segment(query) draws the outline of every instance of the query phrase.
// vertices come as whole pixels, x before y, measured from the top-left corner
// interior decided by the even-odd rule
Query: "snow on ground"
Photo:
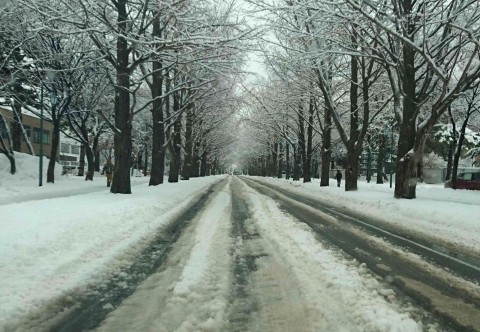
[[[41,188],[39,185],[39,157],[34,157],[30,155],[22,153],[15,153],[17,171],[14,175],[10,174],[10,165],[7,158],[0,154],[0,205],[27,201],[39,199],[52,198],[97,191],[106,190],[106,178],[98,173],[95,173],[94,181],[85,181],[83,177],[61,175],[63,166],[57,163],[55,169],[55,184],[47,183],[47,170],[49,161],[45,156],[43,162],[43,184]],[[132,177],[132,184],[141,183],[146,183],[149,179],[138,177]]]
[[[109,193],[105,185],[105,190],[87,194],[0,205],[0,280],[0,328],[9,320],[14,320],[38,308],[52,298],[68,294],[73,289],[97,282],[128,262],[142,242],[148,241],[157,229],[184,211],[187,205],[211,184],[219,181],[225,177],[208,177],[172,184],[166,183],[161,186],[149,187],[145,184],[135,186],[133,195],[114,195]],[[81,181],[67,178],[55,184],[57,193],[65,192],[69,196]],[[30,186],[22,186],[26,179],[17,181],[17,188],[26,190],[16,195],[29,197]],[[5,191],[5,187],[1,185],[0,192]]]
[[[336,180],[330,179],[330,187],[320,187],[318,179],[314,179],[311,183],[303,183],[299,181],[259,177],[251,177],[257,180],[272,184],[296,193],[303,194],[336,206],[350,209],[359,215],[374,217],[398,227],[408,229],[412,232],[416,232],[441,239],[448,242],[474,250],[480,253],[480,197],[480,191],[444,189],[443,184],[435,185],[418,183],[417,188],[417,198],[412,200],[400,199],[394,199],[393,194],[394,188],[389,188],[389,183],[377,184],[373,181],[368,183],[364,180],[358,180],[358,191],[345,192],[343,180],[340,188],[337,187]]]
[[[410,307],[401,307],[394,302],[395,294],[393,290],[386,288],[371,275],[363,264],[359,266],[355,260],[349,261],[337,253],[325,248],[315,238],[314,232],[308,227],[282,212],[275,201],[259,194],[253,190],[245,186],[245,190],[248,192],[252,214],[257,221],[260,233],[264,237],[274,246],[274,252],[279,253],[291,271],[299,281],[304,299],[309,303],[310,310],[316,313],[312,320],[316,321],[313,330],[320,331],[344,330],[349,331],[421,331],[422,327],[409,316]]]
[[[187,229],[178,241],[173,250],[165,267],[151,276],[138,288],[134,294],[123,302],[119,308],[112,312],[97,331],[221,331],[225,323],[225,313],[228,303],[230,292],[230,248],[232,240],[229,236],[230,230],[231,201],[229,181],[220,192],[212,198],[209,205],[197,216],[198,220],[192,222],[194,229]]]
[[[96,178],[94,182],[86,182],[77,177],[57,177],[56,183],[38,188],[38,161],[21,154],[18,158],[19,174],[9,176],[6,158],[0,158],[0,300],[0,331],[7,330],[10,323],[40,308],[50,300],[84,288],[90,283],[100,282],[131,261],[137,251],[152,238],[156,230],[184,211],[187,206],[210,185],[225,178],[224,176],[203,178],[155,187],[147,187],[146,178],[133,178],[133,195],[113,195],[108,192],[103,178]],[[135,329],[142,323],[142,329],[190,331],[194,330],[217,331],[224,323],[230,293],[231,271],[230,250],[231,202],[230,181],[213,199],[199,217],[195,227],[185,234],[171,257],[172,263],[164,271],[153,275],[107,319],[105,329],[109,331],[109,323],[122,329],[129,325],[114,325],[121,316]],[[293,274],[302,288],[303,297],[318,313],[318,323],[327,330],[341,328],[343,322],[357,330],[382,331],[415,331],[422,328],[408,315],[410,309],[395,303],[395,294],[371,276],[366,268],[322,247],[308,228],[278,210],[275,202],[244,187],[254,221],[262,236],[274,249],[279,261],[284,260],[289,274]],[[390,223],[480,250],[478,239],[480,232],[480,192],[444,189],[440,186],[420,184],[417,188],[417,200],[396,200],[388,184],[380,185],[359,181],[359,191],[347,192],[333,184],[321,189],[317,180],[309,184],[278,179],[254,178],[372,216],[376,216]],[[160,312],[158,293],[162,288],[167,299]],[[266,270],[261,264],[259,273]]]

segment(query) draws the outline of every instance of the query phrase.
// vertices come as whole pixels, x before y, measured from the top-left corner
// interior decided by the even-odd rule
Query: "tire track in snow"
[[[382,239],[369,235],[364,231],[344,222],[341,218],[324,213],[322,209],[310,204],[305,204],[299,197],[298,201],[291,195],[271,187],[262,185],[250,179],[245,179],[249,186],[263,194],[276,200],[282,210],[296,218],[307,225],[324,239],[330,245],[339,248],[349,255],[367,264],[370,270],[382,277],[404,295],[408,296],[421,307],[432,314],[423,315],[422,321],[426,325],[440,321],[444,330],[480,331],[479,300],[479,286],[453,275],[449,272],[429,264],[420,257],[409,254],[405,248],[398,248]]]
[[[231,240],[228,235],[230,231],[230,202],[229,179],[227,183],[222,182],[222,187],[218,186],[216,191],[205,206],[196,216],[174,247],[170,256],[163,267],[144,282],[132,296],[125,300],[118,309],[111,313],[98,329],[98,331],[114,332],[119,331],[223,331],[224,317],[227,304],[230,277],[228,273],[230,266],[228,249],[231,245]]]
[[[259,310],[257,301],[252,296],[250,289],[252,287],[250,275],[257,269],[256,261],[261,255],[253,253],[247,244],[253,239],[259,236],[257,232],[252,229],[248,230],[246,224],[250,218],[248,210],[239,192],[238,182],[234,181],[232,185],[232,225],[231,236],[233,239],[233,244],[231,252],[232,260],[232,275],[233,273],[230,305],[227,313],[228,325],[228,330],[233,332],[249,330],[249,324],[251,324],[251,316]]]
[[[257,228],[258,221],[250,214],[248,200],[244,193],[245,186],[235,177],[232,183],[232,196],[233,204],[232,217],[233,221],[232,232],[235,244],[232,251],[233,269],[233,286],[231,296],[231,303],[228,314],[229,325],[227,331],[319,331],[314,318],[318,312],[312,309],[306,301],[299,281],[292,272],[291,268],[269,240],[262,237]]]
[[[81,289],[70,293],[61,298],[53,300],[45,306],[47,308],[17,323],[22,329],[38,331],[53,331],[64,332],[90,330],[100,325],[107,315],[121,304],[123,300],[133,294],[138,286],[163,265],[174,245],[187,225],[206,204],[212,194],[216,192],[220,186],[224,186],[224,181],[213,185],[187,208],[184,212],[166,226],[161,228],[153,240],[137,254],[131,265],[118,272],[102,284],[91,286],[87,289]]]

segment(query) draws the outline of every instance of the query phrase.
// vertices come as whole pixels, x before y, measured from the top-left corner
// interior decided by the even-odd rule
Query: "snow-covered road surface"
[[[394,292],[375,278],[365,266],[324,248],[315,238],[314,233],[307,227],[280,211],[275,201],[257,193],[238,180],[230,178],[223,189],[216,195],[176,244],[171,256],[164,268],[152,276],[129,298],[110,314],[98,330],[105,331],[319,331],[333,330],[354,331],[421,331],[425,326],[413,318],[423,311],[395,300]]]
[[[444,322],[443,326],[450,326],[456,330],[472,327],[480,327],[480,271],[475,252],[457,257],[443,253],[444,249],[441,245],[435,246],[436,237],[429,239],[419,234],[414,239],[406,239],[393,233],[382,231],[378,226],[366,227],[369,222],[377,222],[368,219],[364,222],[328,207],[320,202],[270,186],[258,185],[255,181],[247,180],[248,184],[257,190],[274,198],[279,206],[315,231],[327,245],[333,245],[364,264],[371,270],[401,292],[409,295],[412,299],[437,315]],[[476,265],[461,261],[467,257]],[[429,247],[421,244],[426,240]],[[344,213],[355,215],[354,211]],[[380,227],[388,227],[388,224],[384,224]]]
[[[22,237],[20,226],[29,214],[10,210],[23,204],[0,205],[0,212],[14,219],[2,225],[13,240],[0,244],[8,259],[0,265],[2,276],[16,274],[17,278],[4,278],[7,282],[0,286],[0,331],[74,331],[94,328],[99,331],[425,331],[449,331],[458,328],[434,313],[428,312],[432,307],[404,294],[394,283],[395,276],[371,272],[390,268],[388,259],[374,265],[366,264],[323,238],[320,228],[335,228],[327,224],[313,226],[301,218],[312,215],[335,219],[316,209],[297,202],[292,203],[297,210],[290,212],[282,200],[275,200],[248,185],[250,181],[232,177],[211,177],[150,188],[137,188],[136,194],[122,200],[123,196],[95,193],[49,200],[58,204],[84,207],[83,215],[68,221],[75,232],[67,231],[62,225],[65,221],[54,219],[56,209],[51,206],[33,217],[36,231]],[[402,249],[371,235],[361,235],[387,255],[396,255],[428,267],[433,274],[448,273],[414,255],[402,253]],[[472,311],[464,310],[466,321],[476,325],[475,317],[466,317],[478,312],[478,304],[472,303]],[[463,290],[475,298],[480,293],[478,284],[471,283]],[[426,288],[416,280],[403,278],[423,296]],[[44,250],[44,261],[29,260],[27,256],[36,257],[35,250]],[[447,281],[464,285],[468,282],[450,277]],[[363,258],[363,248],[352,248]],[[103,204],[111,204],[115,208],[102,209]],[[40,208],[45,202],[32,202]],[[431,294],[439,299],[443,294]],[[480,330],[480,323],[472,329]],[[93,221],[98,227],[89,227]],[[58,265],[52,257],[62,262]],[[362,232],[350,226],[354,232]]]

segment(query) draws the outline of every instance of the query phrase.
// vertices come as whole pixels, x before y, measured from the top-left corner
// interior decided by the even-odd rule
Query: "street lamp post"
[[[392,188],[392,182],[393,164],[393,124],[392,124],[390,132],[390,180],[390,188]]]
[[[367,183],[370,183],[371,177],[371,155],[370,138],[370,134],[368,134],[367,137],[367,145],[368,143],[367,152],[367,170],[366,179]]]
[[[44,91],[43,82],[41,85],[40,110],[40,138],[39,167],[39,186],[42,186],[43,176],[43,99]]]

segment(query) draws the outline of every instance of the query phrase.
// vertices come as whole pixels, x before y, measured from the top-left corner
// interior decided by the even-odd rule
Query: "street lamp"
[[[370,134],[367,134],[367,145],[368,143],[367,150],[367,170],[366,179],[367,183],[370,183],[371,177],[371,149],[370,142],[371,138]]]
[[[42,186],[43,166],[43,115],[43,100],[44,92],[43,81],[41,84],[40,110],[40,139],[39,166],[39,186]]]
[[[40,160],[39,165],[39,186],[43,186],[43,145],[44,141],[43,112],[44,86],[44,84],[42,81],[41,88],[40,111],[40,151],[39,156]],[[56,106],[57,100],[56,88],[52,81],[52,88],[50,94],[51,110],[53,115]]]

